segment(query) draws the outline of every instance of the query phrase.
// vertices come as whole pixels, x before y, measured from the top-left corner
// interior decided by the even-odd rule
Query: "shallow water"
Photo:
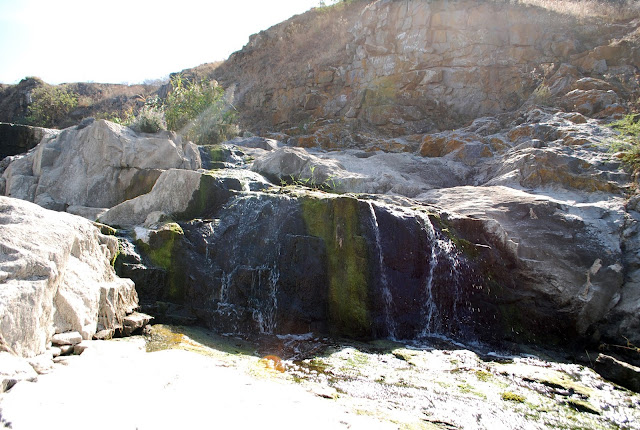
[[[575,429],[640,429],[640,396],[603,379],[588,367],[563,361],[543,351],[526,353],[499,352],[482,345],[466,346],[444,338],[432,338],[418,344],[387,341],[361,342],[339,341],[307,335],[299,336],[261,336],[250,339],[218,335],[202,329],[165,326],[154,326],[147,344],[148,351],[170,348],[185,349],[216,358],[223,366],[232,366],[255,377],[275,379],[288,383],[301,385],[318,396],[337,403],[357,414],[369,416],[401,428],[482,429],[535,429],[552,428]]]

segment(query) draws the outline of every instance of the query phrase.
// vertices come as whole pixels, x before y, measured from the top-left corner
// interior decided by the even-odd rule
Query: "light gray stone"
[[[137,330],[142,328],[150,322],[154,318],[149,315],[138,312],[134,312],[124,318],[123,325],[123,336],[129,336]]]
[[[153,135],[136,133],[128,128],[99,119],[83,128],[69,128],[42,142],[26,155],[15,157],[4,172],[5,186],[5,195],[36,202],[48,208],[62,210],[67,206],[80,206],[100,208],[109,207],[149,191],[163,169],[177,168],[194,170],[202,167],[197,147],[174,133],[164,132]]]
[[[28,362],[39,375],[50,373],[53,369],[53,360],[54,356],[50,349],[43,354],[37,356],[32,358],[27,359]]]
[[[100,223],[116,226],[132,226],[144,224],[150,215],[160,211],[170,218],[181,217],[196,217],[199,212],[212,206],[220,205],[226,201],[232,190],[240,191],[244,188],[238,179],[231,177],[217,177],[216,174],[211,174],[179,169],[171,169],[163,172],[150,192],[133,199],[124,202],[110,209],[99,218]],[[155,214],[149,218],[150,223],[155,221]]]
[[[104,213],[109,209],[107,208],[95,208],[91,207],[81,206],[73,205],[75,206],[70,206],[66,208],[66,212],[75,215],[80,216],[87,219],[91,221],[95,221]]]
[[[66,356],[72,354],[73,354],[75,345],[63,345],[61,347],[60,345],[61,354],[59,355],[63,356]]]
[[[51,353],[52,357],[54,358],[61,355],[62,353],[61,348],[53,346],[47,349],[47,351]]]
[[[255,160],[251,168],[254,171],[263,175],[277,184],[282,183],[290,183],[332,189],[337,191],[358,190],[360,185],[371,181],[368,176],[361,174],[347,171],[339,161],[329,158],[321,158],[302,148],[293,148],[285,147],[269,153]]]
[[[8,352],[0,351],[0,393],[4,392],[12,388],[18,381],[35,381],[37,378],[37,373],[27,360],[16,356]]]
[[[92,347],[93,342],[97,342],[96,341],[89,340],[85,341],[81,341],[83,342],[74,345],[73,352],[74,355],[80,355],[86,351],[88,349]]]
[[[77,332],[68,332],[64,333],[59,333],[52,336],[51,340],[52,344],[56,346],[69,345],[74,345],[80,343],[83,339],[81,334]]]
[[[6,197],[0,197],[0,277],[0,332],[9,347],[19,356],[32,357],[43,353],[55,332],[77,331],[87,340],[98,330],[121,326],[123,317],[138,306],[135,286],[131,280],[118,278],[110,263],[117,249],[117,238],[103,235],[90,221],[66,213],[50,211],[25,201]]]

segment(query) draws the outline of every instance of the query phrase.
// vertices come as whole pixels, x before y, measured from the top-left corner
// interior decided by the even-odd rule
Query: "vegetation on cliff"
[[[235,122],[235,111],[225,95],[225,91],[217,82],[204,80],[200,81],[186,81],[179,73],[171,81],[172,90],[167,97],[164,107],[167,125],[170,130],[180,131],[190,140],[198,144],[216,144],[233,137],[239,133]]]
[[[630,114],[610,125],[620,133],[620,141],[613,144],[613,148],[616,149],[621,150],[621,158],[634,172],[638,172],[640,169],[640,114]]]
[[[44,85],[33,90],[31,96],[33,101],[29,106],[29,111],[30,115],[27,118],[27,122],[34,125],[50,128],[63,121],[68,117],[70,113],[78,104],[78,95],[72,92],[65,86],[54,86]]]

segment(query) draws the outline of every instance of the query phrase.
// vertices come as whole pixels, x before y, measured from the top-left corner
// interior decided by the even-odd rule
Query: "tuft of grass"
[[[619,132],[619,139],[611,144],[611,150],[617,152],[624,152],[620,159],[635,172],[640,171],[640,114],[630,114],[621,119],[608,125]]]
[[[552,106],[552,95],[549,86],[543,84],[536,88],[533,93],[533,100],[536,105],[547,106]]]
[[[525,398],[524,396],[511,392],[505,392],[501,394],[501,396],[502,400],[520,403],[524,403],[526,399]]]
[[[491,373],[483,370],[477,370],[475,373],[476,376],[478,380],[485,382],[488,382],[493,376]]]

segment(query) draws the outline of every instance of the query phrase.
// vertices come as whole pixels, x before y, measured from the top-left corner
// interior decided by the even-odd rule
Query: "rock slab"
[[[133,281],[118,277],[110,263],[115,257],[118,247],[117,239],[112,236],[105,236],[90,222],[82,218],[68,214],[46,210],[32,203],[6,197],[0,197],[0,332],[8,347],[18,356],[33,357],[44,353],[54,334],[74,331],[79,333],[83,339],[89,339],[99,330],[122,327],[123,318],[138,306],[138,298]]]
[[[13,159],[4,172],[5,195],[31,201],[49,209],[64,210],[70,206],[100,208],[108,208],[149,191],[163,170],[172,168],[195,169],[202,167],[198,148],[174,133],[138,134],[128,128],[103,120],[99,120],[62,130],[59,134],[43,139],[38,146],[28,153]]]
[[[640,368],[618,360],[613,357],[603,354],[599,354],[594,366],[594,370],[607,379],[633,391],[640,392]]]

